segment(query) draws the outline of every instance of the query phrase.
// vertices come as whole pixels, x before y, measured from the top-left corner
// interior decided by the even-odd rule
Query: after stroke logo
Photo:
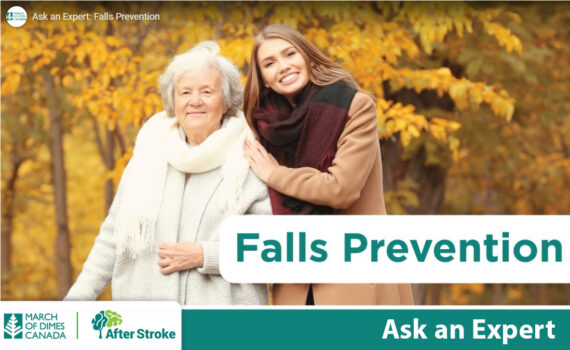
[[[176,339],[176,332],[171,330],[167,330],[163,328],[159,330],[150,330],[145,328],[131,329],[121,329],[123,322],[123,318],[119,313],[109,310],[102,310],[96,314],[91,321],[92,326],[94,330],[99,332],[99,339]]]
[[[4,314],[4,339],[22,339],[23,330],[22,313],[13,313],[11,314]]]
[[[103,338],[102,336],[103,328],[107,327],[108,328],[114,327],[118,326],[122,324],[122,316],[119,314],[110,310],[101,311],[95,315],[91,322],[94,330],[99,331],[99,339]],[[109,329],[105,338],[109,338],[108,334],[113,332]],[[115,329],[116,334],[117,329]]]

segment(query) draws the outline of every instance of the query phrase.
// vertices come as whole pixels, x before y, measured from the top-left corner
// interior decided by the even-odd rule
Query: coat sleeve
[[[272,212],[266,184],[265,184],[258,179],[252,171],[250,171],[243,193],[246,198],[242,203],[242,208],[240,208],[240,212],[247,214],[270,215]],[[198,272],[205,274],[220,274],[219,267],[219,240],[214,241],[201,241],[200,244],[202,245],[204,252],[204,261],[203,266],[197,269]]]
[[[351,206],[359,197],[374,164],[377,153],[375,149],[379,146],[375,103],[370,97],[362,93],[356,93],[349,110],[348,120],[337,144],[337,151],[331,166],[326,173],[310,167],[292,168],[280,166],[270,173],[267,185],[286,195],[306,201],[316,205],[323,205],[338,209],[345,209]]]
[[[95,300],[102,292],[111,279],[116,259],[116,242],[113,233],[117,215],[124,190],[124,179],[128,170],[128,165],[124,172],[108,214],[101,227],[99,233],[83,267],[82,271],[64,299],[65,300]]]

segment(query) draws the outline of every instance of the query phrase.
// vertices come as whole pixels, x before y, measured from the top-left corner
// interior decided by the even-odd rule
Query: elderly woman
[[[229,60],[218,55],[219,47],[215,42],[202,42],[188,52],[176,56],[159,79],[165,110],[151,117],[144,125],[137,136],[133,156],[125,170],[109,213],[77,280],[68,293],[65,300],[94,300],[111,280],[113,300],[170,300],[185,304],[266,304],[268,300],[267,286],[263,285],[233,284],[224,280],[219,274],[218,232],[221,221],[229,215],[250,213],[265,214],[271,213],[266,185],[256,177],[243,157],[242,146],[245,140],[254,138],[239,108],[242,103],[242,90],[239,71]]]

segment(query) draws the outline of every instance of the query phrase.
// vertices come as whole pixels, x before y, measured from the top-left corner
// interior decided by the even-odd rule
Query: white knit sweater
[[[169,165],[165,192],[184,187],[184,192],[177,196],[182,203],[162,203],[156,227],[155,248],[145,252],[135,260],[126,254],[117,255],[116,239],[113,235],[113,230],[124,187],[122,179],[108,215],[101,227],[100,232],[77,280],[64,300],[94,300],[103,290],[110,280],[112,284],[112,300],[148,300],[177,301],[181,304],[208,305],[249,304],[268,304],[267,285],[241,284],[232,284],[222,278],[219,271],[218,246],[218,234],[220,223],[224,218],[223,199],[226,194],[221,191],[221,168],[198,174],[186,175],[185,185],[173,183],[181,176],[174,176],[175,169]],[[204,249],[204,264],[202,268],[187,270],[164,275],[160,272],[158,252],[158,244],[162,242],[185,242],[200,242]],[[272,214],[266,185],[250,171],[244,185],[238,210],[238,214]],[[171,192],[168,198],[177,198]],[[180,219],[172,221],[172,216]],[[128,165],[124,173],[129,171]]]

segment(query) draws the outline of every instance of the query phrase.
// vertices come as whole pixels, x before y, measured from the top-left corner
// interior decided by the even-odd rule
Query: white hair
[[[213,41],[205,41],[198,44],[188,51],[175,56],[164,72],[158,80],[165,110],[170,117],[174,117],[174,91],[176,82],[181,75],[187,72],[202,72],[210,68],[215,68],[220,72],[224,106],[227,111],[223,116],[235,116],[243,102],[243,88],[240,82],[240,74],[236,65],[227,58],[219,55],[220,49],[219,45]]]

